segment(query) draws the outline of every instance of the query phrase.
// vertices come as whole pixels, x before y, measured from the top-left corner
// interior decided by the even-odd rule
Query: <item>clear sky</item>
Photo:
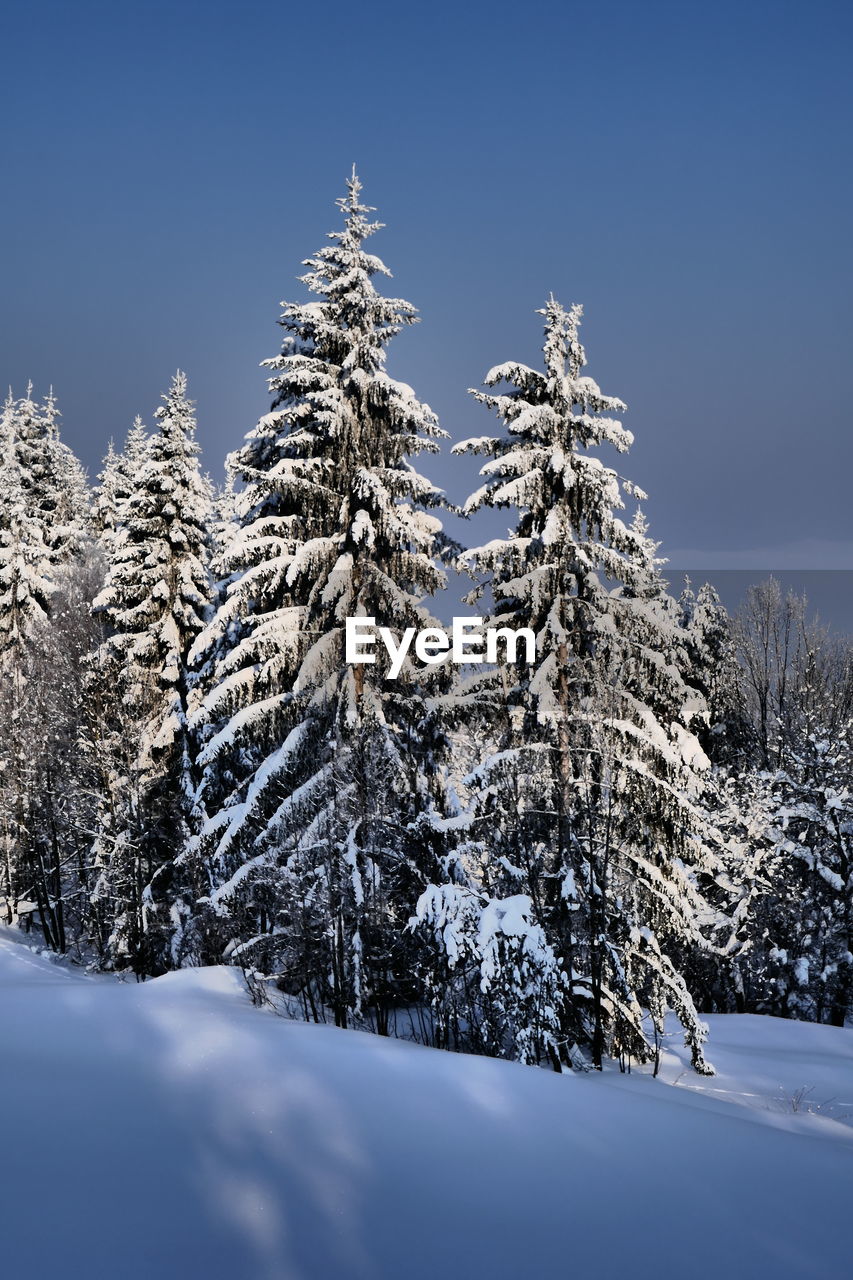
[[[260,361],[279,350],[279,299],[300,297],[299,262],[338,224],[334,202],[354,161],[387,229],[371,243],[394,273],[393,290],[419,307],[423,322],[392,345],[388,371],[412,383],[455,439],[490,431],[489,414],[464,395],[495,362],[537,359],[541,320],[534,313],[548,294],[585,304],[588,372],[629,406],[636,446],[621,468],[650,492],[651,530],[676,563],[714,567],[853,567],[850,491],[853,457],[850,404],[853,6],[848,2],[605,0],[516,3],[286,3],[146,0],[146,4],[9,2],[1,8],[0,381],[21,393],[30,377],[39,393],[56,386],[66,437],[94,472],[110,436],[122,438],[136,411],[149,420],[176,366],[187,370],[208,466],[214,472],[268,403]],[[470,464],[445,457],[424,467],[459,501],[473,484]]]

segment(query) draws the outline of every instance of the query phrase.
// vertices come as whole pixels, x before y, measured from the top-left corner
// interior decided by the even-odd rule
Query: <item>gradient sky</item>
[[[0,381],[22,393],[27,380],[58,393],[66,438],[95,472],[110,435],[121,440],[135,412],[150,418],[176,366],[187,370],[208,466],[214,473],[268,403],[260,360],[277,352],[279,300],[301,296],[298,264],[338,225],[334,202],[354,161],[387,229],[371,242],[394,273],[393,289],[419,307],[423,322],[392,345],[388,372],[412,383],[455,439],[490,431],[489,414],[464,395],[491,366],[508,358],[537,361],[544,298],[583,302],[589,373],[627,404],[636,447],[619,467],[649,491],[651,530],[677,564],[705,567],[853,567],[849,490],[853,468],[850,420],[853,4],[610,0],[550,3],[266,3],[18,3],[2,5]],[[444,457],[423,467],[459,501],[473,485],[471,464]],[[492,531],[479,523],[468,540]]]

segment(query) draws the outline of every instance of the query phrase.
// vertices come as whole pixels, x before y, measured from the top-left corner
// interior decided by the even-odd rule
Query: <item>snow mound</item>
[[[18,944],[10,931],[0,934],[0,1085],[4,1099],[4,1274],[84,1276],[98,1280],[410,1280],[515,1280],[576,1275],[656,1280],[688,1274],[695,1280],[788,1280],[846,1276],[853,1247],[849,1194],[853,1169],[853,1132],[840,1118],[775,1104],[773,1091],[817,1083],[820,1094],[850,1097],[852,1032],[752,1018],[711,1018],[716,1077],[707,1081],[685,1074],[678,1050],[666,1050],[662,1080],[643,1074],[555,1074],[480,1058],[453,1055],[363,1034],[289,1022],[252,1008],[233,969],[189,970],[144,984],[76,977]]]
[[[142,984],[140,991],[154,1001],[180,999],[185,996],[198,995],[215,995],[246,1001],[246,986],[238,969],[224,965],[201,968],[190,968],[174,971]]]

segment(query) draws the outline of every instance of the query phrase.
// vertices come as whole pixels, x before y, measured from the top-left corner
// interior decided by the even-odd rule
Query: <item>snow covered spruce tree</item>
[[[52,388],[42,408],[33,405],[30,388],[27,396],[19,405],[19,438],[24,446],[24,465],[28,475],[35,507],[41,512],[48,534],[51,562],[54,566],[62,566],[80,555],[89,532],[91,517],[89,488],[85,471],[73,452],[60,438],[58,420],[60,416]]]
[[[103,469],[98,476],[98,484],[95,491],[93,516],[96,532],[101,539],[105,540],[112,536],[121,523],[121,507],[130,495],[144,462],[148,443],[148,434],[142,419],[137,415],[128,432],[122,451],[117,452],[111,439],[103,464]]]
[[[354,172],[340,205],[345,224],[307,263],[303,281],[316,300],[284,305],[282,354],[269,362],[273,405],[229,463],[239,482],[236,532],[220,559],[224,601],[195,649],[209,690],[197,721],[204,736],[202,798],[210,819],[187,857],[203,900],[179,943],[184,962],[228,954],[246,966],[276,972],[282,987],[299,997],[307,1015],[323,1019],[328,1009],[339,1026],[363,1017],[385,1032],[399,1003],[413,998],[409,958],[414,942],[405,927],[421,889],[436,875],[438,838],[432,817],[442,803],[439,758],[443,745],[428,696],[448,683],[447,666],[417,670],[409,663],[393,681],[380,653],[374,665],[348,665],[344,649],[344,619],[362,614],[394,633],[430,621],[419,601],[444,581],[434,559],[442,544],[440,520],[423,509],[438,507],[442,494],[407,460],[443,435],[431,410],[385,372],[386,345],[417,316],[410,303],[380,295],[372,280],[389,271],[363,244],[379,227],[360,198],[361,184]]]
[[[16,432],[15,405],[10,392],[0,420],[0,649],[7,667],[15,661],[14,656],[38,622],[47,617],[50,598],[55,586],[51,573],[49,534],[40,513],[29,500],[26,472]]]
[[[99,832],[94,855],[100,873],[95,892],[109,936],[103,940],[105,959],[112,965],[129,964],[138,975],[159,972],[167,964],[169,931],[168,898],[173,859],[186,843],[194,790],[190,739],[187,727],[189,701],[188,652],[203,626],[209,593],[207,552],[210,488],[200,471],[193,404],[187,398],[186,376],[178,371],[156,414],[157,429],[144,451],[138,472],[128,477],[132,487],[117,507],[117,526],[107,542],[108,566],[105,584],[95,603],[108,632],[95,657],[90,680],[101,690],[112,690],[106,714],[93,717],[89,749],[102,768]]]
[[[58,593],[83,551],[86,533],[88,496],[84,472],[72,452],[59,438],[57,408],[52,392],[43,405],[33,400],[31,384],[25,397],[16,400],[10,391],[0,414],[0,720],[5,728],[0,748],[0,808],[2,827],[2,873],[0,885],[7,920],[15,919],[22,902],[37,897],[47,942],[56,943],[47,918],[52,909],[49,887],[56,878],[45,871],[44,816],[53,799],[44,794],[45,752],[52,752],[59,738],[46,730],[47,720],[38,716],[38,708],[59,700],[56,676],[42,659]]]
[[[29,651],[35,634],[46,619],[55,585],[50,575],[49,551],[44,526],[28,505],[21,465],[13,436],[12,404],[7,400],[3,413],[0,443],[0,716],[4,729],[0,750],[0,821],[2,825],[2,880],[0,886],[5,922],[12,923],[17,917],[21,899],[28,899],[26,864],[31,812],[35,798],[32,792],[24,711],[28,703]]]
[[[468,782],[472,797],[468,828],[458,856],[469,883],[431,888],[418,903],[419,926],[442,948],[454,933],[456,911],[471,914],[472,892],[482,905],[481,922],[467,928],[478,964],[500,918],[508,921],[503,982],[516,988],[516,1005],[536,1011],[537,1044],[525,1044],[525,1055],[563,1056],[576,1044],[587,1048],[598,1067],[605,1055],[651,1060],[668,1006],[680,1017],[696,1069],[707,1070],[702,1049],[706,1033],[685,982],[684,965],[693,950],[706,945],[698,925],[708,913],[699,884],[716,866],[703,835],[704,819],[696,803],[707,763],[693,731],[705,713],[703,699],[685,682],[686,654],[674,602],[667,597],[642,515],[627,526],[619,516],[623,492],[643,497],[593,453],[604,444],[624,454],[633,439],[614,416],[626,407],[582,373],[586,358],[579,339],[580,306],[567,312],[552,298],[541,313],[545,318],[544,372],[511,361],[489,371],[486,386],[510,385],[506,393],[472,393],[503,420],[505,434],[462,442],[455,451],[486,453],[485,482],[465,507],[516,507],[520,514],[510,535],[464,554],[463,561],[484,577],[495,601],[491,625],[530,629],[536,637],[536,657],[479,677],[466,696],[471,714],[505,725],[498,751],[482,761]],[[494,1027],[491,1052],[520,1052],[517,1027]]]
[[[738,661],[734,622],[722,604],[714,587],[706,582],[695,595],[688,578],[678,601],[680,621],[685,631],[690,662],[688,678],[702,693],[708,708],[707,722],[699,727],[698,734],[704,750],[715,765],[743,764],[754,756],[756,744],[755,733],[749,712],[743,671]]]
[[[88,492],[84,470],[70,449],[59,439],[57,406],[52,391],[43,405],[33,400],[31,383],[24,398],[15,400],[10,389],[0,416],[0,651],[22,644],[31,627],[48,616],[50,599],[63,566],[81,552],[88,520]]]

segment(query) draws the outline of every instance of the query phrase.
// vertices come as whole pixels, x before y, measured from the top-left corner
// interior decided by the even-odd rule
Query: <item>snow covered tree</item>
[[[200,472],[193,405],[187,398],[186,376],[178,371],[156,414],[157,430],[142,454],[142,464],[118,510],[120,522],[107,544],[108,568],[105,584],[95,603],[110,631],[93,665],[92,680],[111,685],[116,690],[115,710],[107,726],[112,740],[104,754],[107,770],[98,847],[103,872],[97,892],[113,899],[116,924],[108,951],[114,964],[126,957],[137,972],[152,972],[165,965],[170,924],[164,914],[164,899],[174,857],[186,841],[194,791],[191,742],[187,726],[189,699],[188,654],[203,626],[209,597],[208,554],[209,486]]]
[[[701,691],[708,705],[708,722],[699,728],[698,735],[703,748],[714,764],[744,763],[754,757],[756,743],[744,687],[744,673],[738,661],[734,624],[713,586],[706,582],[695,595],[688,578],[678,602],[681,625],[685,630],[690,662],[688,680]]]
[[[94,495],[93,518],[97,533],[103,539],[110,537],[121,523],[121,509],[133,490],[135,480],[144,464],[148,441],[148,434],[142,419],[137,415],[129,431],[122,451],[117,453],[111,439],[102,469],[98,476],[98,484]]]
[[[108,450],[103,460],[103,470],[97,474],[97,484],[94,492],[93,519],[97,533],[102,536],[108,531],[112,532],[117,522],[116,508],[121,484],[121,454],[115,450],[112,438],[108,446]]]
[[[626,407],[582,373],[586,358],[579,339],[580,307],[566,311],[552,298],[545,307],[544,372],[511,361],[488,372],[486,386],[510,385],[506,393],[472,393],[503,420],[506,434],[464,441],[454,451],[486,454],[485,483],[465,504],[470,513],[482,507],[516,507],[520,514],[510,535],[464,554],[463,562],[486,579],[471,599],[488,589],[494,598],[491,626],[531,629],[536,638],[536,659],[479,676],[467,695],[472,717],[482,713],[505,726],[498,751],[482,762],[469,781],[472,795],[464,865],[471,888],[492,900],[524,899],[527,925],[558,963],[563,987],[554,1001],[563,1052],[575,1042],[588,1048],[597,1066],[605,1055],[650,1060],[667,1006],[677,1011],[698,1070],[706,1070],[702,1049],[705,1032],[687,988],[682,967],[693,950],[707,946],[699,925],[707,911],[700,889],[701,877],[715,868],[699,806],[706,760],[693,732],[706,713],[703,698],[684,680],[688,662],[676,609],[664,590],[655,548],[641,516],[627,526],[618,515],[625,494],[644,497],[594,454],[604,444],[624,454],[633,439],[614,416]]]
[[[70,449],[59,440],[58,413],[52,391],[43,406],[33,401],[31,384],[24,398],[16,400],[10,390],[0,415],[0,652],[20,646],[32,628],[44,621],[61,567],[81,552],[88,517],[88,494],[84,471]]]
[[[69,576],[84,553],[88,497],[84,472],[71,451],[59,440],[57,408],[52,392],[43,406],[35,403],[30,385],[24,398],[15,400],[10,390],[0,415],[0,702],[4,732],[0,748],[0,810],[2,814],[2,867],[0,873],[6,920],[13,920],[27,905],[37,908],[47,944],[64,947],[60,866],[60,836],[67,807],[61,797],[63,773],[72,774],[66,729],[72,720],[62,668],[71,651],[54,652],[52,644],[60,619],[53,617],[58,600],[63,614]]]
[[[29,397],[20,406],[20,440],[28,446],[24,452],[30,456],[25,462],[30,477],[36,508],[41,511],[49,537],[51,560],[55,566],[67,564],[73,557],[79,557],[90,526],[90,494],[85,471],[71,449],[60,440],[58,423],[59,413],[52,388],[39,416]],[[33,438],[25,434],[25,427],[33,431]]]
[[[330,1008],[338,1024],[370,1015],[379,1030],[387,1030],[395,1003],[411,996],[408,955],[414,943],[405,928],[421,889],[433,875],[437,839],[431,813],[442,804],[438,760],[443,742],[428,696],[448,683],[447,666],[418,670],[408,662],[397,680],[389,680],[387,662],[349,666],[344,660],[345,617],[367,616],[394,632],[430,623],[420,600],[444,582],[433,558],[442,546],[439,521],[425,510],[441,504],[441,493],[408,462],[443,435],[431,410],[385,372],[386,345],[417,316],[410,303],[380,295],[372,279],[390,272],[363,244],[379,227],[360,200],[361,184],[354,172],[340,205],[345,225],[308,261],[302,280],[316,300],[284,305],[282,353],[268,362],[273,405],[229,463],[242,488],[237,495],[238,530],[220,558],[225,600],[195,649],[208,692],[198,720],[205,743],[200,757],[205,769],[201,795],[210,820],[187,859],[206,902],[181,939],[184,957],[219,956],[226,941],[232,958],[273,970],[315,1018]]]
[[[490,898],[465,884],[449,883],[428,886],[418,901],[412,927],[426,934],[435,948],[426,969],[426,988],[434,1018],[431,1039],[438,1047],[473,1050],[495,1056],[506,1056],[531,1065],[547,1059],[560,1071],[561,1011],[565,988],[561,963],[547,939],[530,896],[526,894]]]
[[[15,401],[10,394],[4,408],[8,445],[18,458],[28,513],[41,523],[53,567],[65,563],[80,550],[89,517],[88,506],[89,498],[85,472],[71,450],[60,440],[58,422],[59,414],[52,390],[42,405],[33,400],[31,383],[25,397]]]
[[[6,402],[0,422],[0,651],[7,669],[34,627],[46,618],[55,584],[52,579],[48,535],[43,522],[28,501],[24,470],[16,447],[14,405],[10,398]]]
[[[51,601],[50,615],[33,629],[19,657],[19,677],[24,696],[15,704],[13,684],[0,680],[0,697],[7,701],[0,715],[5,731],[0,750],[0,803],[3,837],[13,836],[14,861],[0,868],[0,894],[6,897],[6,919],[19,918],[25,929],[37,921],[46,945],[58,951],[73,951],[81,958],[90,958],[89,849],[94,811],[86,751],[81,749],[81,736],[86,718],[85,673],[96,628],[89,607],[101,579],[101,564],[96,549],[90,543],[83,554],[61,570]]]

